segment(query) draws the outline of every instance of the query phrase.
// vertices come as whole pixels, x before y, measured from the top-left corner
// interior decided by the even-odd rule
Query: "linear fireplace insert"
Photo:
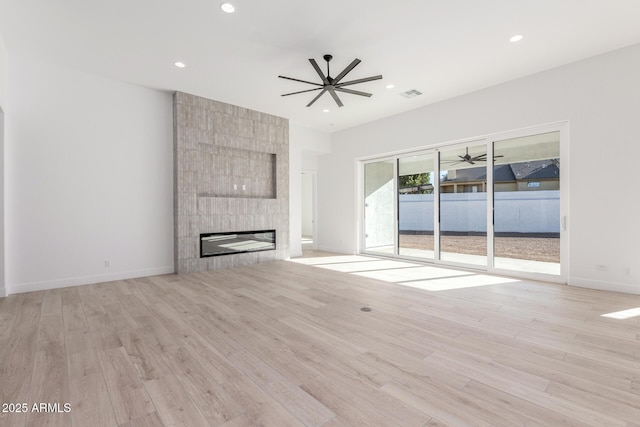
[[[200,234],[200,258],[207,257],[261,251],[276,250],[276,230],[259,230],[257,231],[245,231],[217,233],[208,233]]]

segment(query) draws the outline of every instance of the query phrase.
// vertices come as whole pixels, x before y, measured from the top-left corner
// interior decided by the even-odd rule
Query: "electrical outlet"
[[[237,184],[234,184],[233,187],[234,190],[237,190]]]
[[[242,186],[242,190],[245,191],[246,191],[246,186],[244,183]]]

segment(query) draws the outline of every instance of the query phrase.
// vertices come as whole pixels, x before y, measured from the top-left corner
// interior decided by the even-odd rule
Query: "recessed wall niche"
[[[289,257],[289,209],[288,120],[283,118],[176,91],[174,98],[174,251],[176,273],[182,274],[283,259]],[[199,257],[200,234],[250,231],[252,230],[276,230],[276,249],[272,250],[204,258]]]
[[[203,144],[200,151],[204,157],[204,163],[212,167],[197,175],[197,194],[202,197],[238,197],[276,199],[276,154],[226,147],[220,147],[207,144]]]

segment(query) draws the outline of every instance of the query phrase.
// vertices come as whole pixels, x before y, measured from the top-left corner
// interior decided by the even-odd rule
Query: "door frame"
[[[569,121],[561,121],[549,124],[524,128],[516,130],[495,133],[485,136],[491,151],[491,159],[493,159],[493,142],[547,133],[558,132],[561,168],[560,175],[560,275],[554,275],[539,273],[525,272],[495,268],[493,263],[495,254],[491,253],[491,257],[489,272],[505,276],[513,276],[528,279],[566,284],[569,276],[569,206],[569,179],[570,162],[569,153]],[[491,221],[491,242],[493,247],[493,185],[491,185],[491,210],[488,209],[488,228]],[[490,172],[493,173],[493,167]]]
[[[313,250],[318,250],[318,239],[317,235],[318,231],[317,216],[317,171],[310,169],[302,169],[300,174],[306,174],[311,176],[311,204],[312,226],[312,246]],[[302,239],[302,232],[301,237]]]

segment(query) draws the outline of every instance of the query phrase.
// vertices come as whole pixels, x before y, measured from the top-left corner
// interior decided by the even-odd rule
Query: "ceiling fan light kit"
[[[382,79],[382,75],[373,76],[344,82],[341,82],[343,78],[358,65],[362,61],[357,58],[335,77],[330,77],[330,71],[329,64],[332,59],[332,55],[327,54],[322,57],[327,62],[327,71],[326,76],[322,71],[315,60],[316,59],[310,58],[309,61],[314,69],[321,79],[321,83],[312,82],[280,75],[279,78],[295,81],[316,86],[315,88],[283,94],[282,96],[288,96],[307,92],[320,91],[306,106],[309,107],[315,103],[324,93],[329,93],[339,107],[344,105],[336,92],[345,93],[367,97],[371,97],[373,94],[345,88],[345,86],[349,86],[370,81]]]

